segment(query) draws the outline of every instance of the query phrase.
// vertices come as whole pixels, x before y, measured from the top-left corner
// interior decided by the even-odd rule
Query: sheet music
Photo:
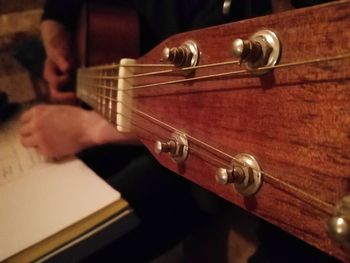
[[[0,137],[0,261],[5,259],[58,232],[121,198],[120,193],[114,189],[99,177],[79,159],[75,158],[58,163],[52,162],[47,162],[34,151],[26,149],[21,145],[18,130],[19,124],[18,118],[1,126]]]
[[[17,117],[9,121],[0,124],[0,185],[4,184],[16,178],[25,174],[24,172],[32,168],[45,161],[43,157],[38,154],[34,149],[25,148],[21,145],[19,131],[19,115]]]

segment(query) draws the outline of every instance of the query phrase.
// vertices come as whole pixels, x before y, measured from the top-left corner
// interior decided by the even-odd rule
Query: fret
[[[112,86],[114,89],[115,90],[111,90],[111,104],[112,110],[110,111],[114,114],[111,115],[111,122],[116,120],[114,119],[117,111],[117,105],[116,101],[117,97],[117,93],[116,89],[118,88],[118,80],[114,79],[113,81],[112,79]],[[112,71],[114,76],[118,76],[119,70],[119,68],[114,68]]]
[[[107,117],[105,116],[106,98],[105,93],[106,89],[101,87],[102,101],[102,106],[101,113],[103,117]],[[102,77],[101,82],[103,86],[106,86],[106,80],[104,78],[106,75],[106,73],[103,69],[102,71]]]
[[[112,119],[111,120],[112,112],[112,104],[111,106],[112,102],[111,89],[109,89],[105,91],[108,92],[108,96],[110,99],[108,101],[108,119],[111,123]],[[112,83],[114,83],[110,80],[108,80],[110,88],[111,87],[113,86]],[[109,76],[112,76],[113,75],[113,71],[111,69],[110,72],[109,70],[110,74]]]
[[[100,114],[101,110],[101,100],[100,93],[101,89],[99,84],[101,84],[101,80],[102,74],[100,71],[99,78],[98,77],[95,81],[97,85],[96,86],[96,93],[98,98],[97,99],[97,110]]]
[[[129,78],[128,81],[124,78],[132,75],[134,71],[134,67],[128,67],[131,64],[135,64],[135,60],[129,59],[124,59],[120,62],[127,67],[115,66],[111,65],[110,67],[104,69],[84,68],[79,70],[77,84],[78,84],[77,93],[80,99],[87,103],[109,121],[117,124],[117,129],[121,132],[130,132],[131,128],[131,119],[132,113],[131,109],[132,99],[132,92],[130,89],[132,86],[132,82]]]
[[[104,89],[104,94],[106,98],[105,100],[104,109],[104,115],[107,120],[109,120],[109,112],[108,107],[110,99],[109,98],[109,89]],[[109,84],[109,80],[107,79],[104,80],[106,86],[108,87],[110,86]],[[109,76],[110,74],[110,70],[106,70],[106,72],[105,76]]]

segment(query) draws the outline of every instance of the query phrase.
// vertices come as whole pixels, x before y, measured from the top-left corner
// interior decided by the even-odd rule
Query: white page
[[[35,166],[30,162],[23,161],[30,164],[33,167],[20,174],[13,174],[10,180],[0,185],[0,261],[5,259],[54,234],[102,208],[116,200],[120,199],[120,194],[101,179],[90,169],[78,159],[74,159],[63,163],[59,163],[35,162]],[[26,149],[23,148],[24,153],[17,152],[14,158],[23,158],[22,154],[26,155]],[[3,133],[0,132],[0,144],[4,147]],[[0,162],[0,172],[2,168],[7,162]],[[0,148],[0,152],[4,153],[4,148]],[[15,162],[12,158],[8,163]]]
[[[18,117],[4,123],[0,123],[0,186],[25,174],[23,172],[28,170],[45,161],[43,157],[38,154],[34,149],[28,148],[23,147],[20,141]]]

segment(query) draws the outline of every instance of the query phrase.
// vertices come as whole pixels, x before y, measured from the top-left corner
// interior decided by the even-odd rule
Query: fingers
[[[62,72],[58,69],[56,64],[55,64],[49,59],[48,58],[45,62],[44,73],[44,77],[48,82],[49,83],[49,87],[50,97],[53,102],[66,103],[74,103],[76,102],[76,98],[74,93],[72,92],[65,92],[59,91],[63,88],[68,84],[70,80],[70,76],[68,73],[62,74]]]
[[[20,118],[20,122],[21,126],[19,130],[21,136],[28,136],[34,132],[39,129],[38,124],[38,119],[40,119],[40,116],[46,112],[49,106],[43,105],[38,105],[34,107],[33,107],[22,114]]]
[[[21,125],[19,131],[21,138],[23,146],[28,147],[33,147],[37,144],[34,142],[38,140],[32,135],[36,133],[37,128],[35,125],[36,121],[35,121],[38,117],[40,111],[42,111],[39,109],[44,107],[37,106],[23,113],[20,119],[20,123]]]
[[[32,133],[34,129],[33,124],[30,122],[26,122],[28,123],[23,123],[21,126],[19,131],[22,138],[23,137],[30,136]]]
[[[61,71],[56,64],[49,59],[46,59],[44,67],[44,78],[51,84],[58,87],[56,88],[59,89],[59,87],[64,85],[68,83],[69,81],[69,77],[70,77],[68,72]]]
[[[46,111],[49,106],[38,105],[23,113],[20,119],[21,126],[19,131],[21,138],[21,142],[24,147],[31,148],[35,148],[41,154],[47,156],[49,153],[41,135],[40,131],[40,127],[39,123],[40,117]]]
[[[21,115],[20,120],[21,125],[28,123],[32,118],[33,114],[34,114],[33,109],[31,109],[27,111]]]
[[[21,142],[23,146],[28,148],[32,147],[36,147],[40,144],[38,144],[38,139],[35,135],[31,134],[30,135],[22,137],[21,138]]]
[[[20,120],[21,125],[22,125],[29,122],[35,118],[33,117],[37,117],[39,116],[49,108],[51,106],[43,105],[37,105],[33,107],[25,112],[21,115]]]
[[[64,73],[69,73],[70,70],[72,70],[73,64],[69,59],[64,57],[65,56],[59,55],[58,55],[55,61],[60,71]]]
[[[53,158],[60,157],[59,154],[55,153],[54,151],[50,150],[48,146],[44,143],[42,141],[36,134],[31,134],[28,136],[21,137],[21,142],[24,147],[30,148],[34,148],[42,155],[49,158]]]

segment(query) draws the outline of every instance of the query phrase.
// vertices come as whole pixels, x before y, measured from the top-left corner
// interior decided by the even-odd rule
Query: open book
[[[15,259],[15,261],[30,261],[40,258],[45,257],[77,242],[90,236],[95,232],[114,222],[122,215],[131,211],[126,202],[121,198],[120,194],[101,179],[81,161],[73,158],[62,163],[51,163],[46,161],[33,150],[23,148],[20,143],[18,131],[18,119],[0,124],[0,261],[7,259]]]

